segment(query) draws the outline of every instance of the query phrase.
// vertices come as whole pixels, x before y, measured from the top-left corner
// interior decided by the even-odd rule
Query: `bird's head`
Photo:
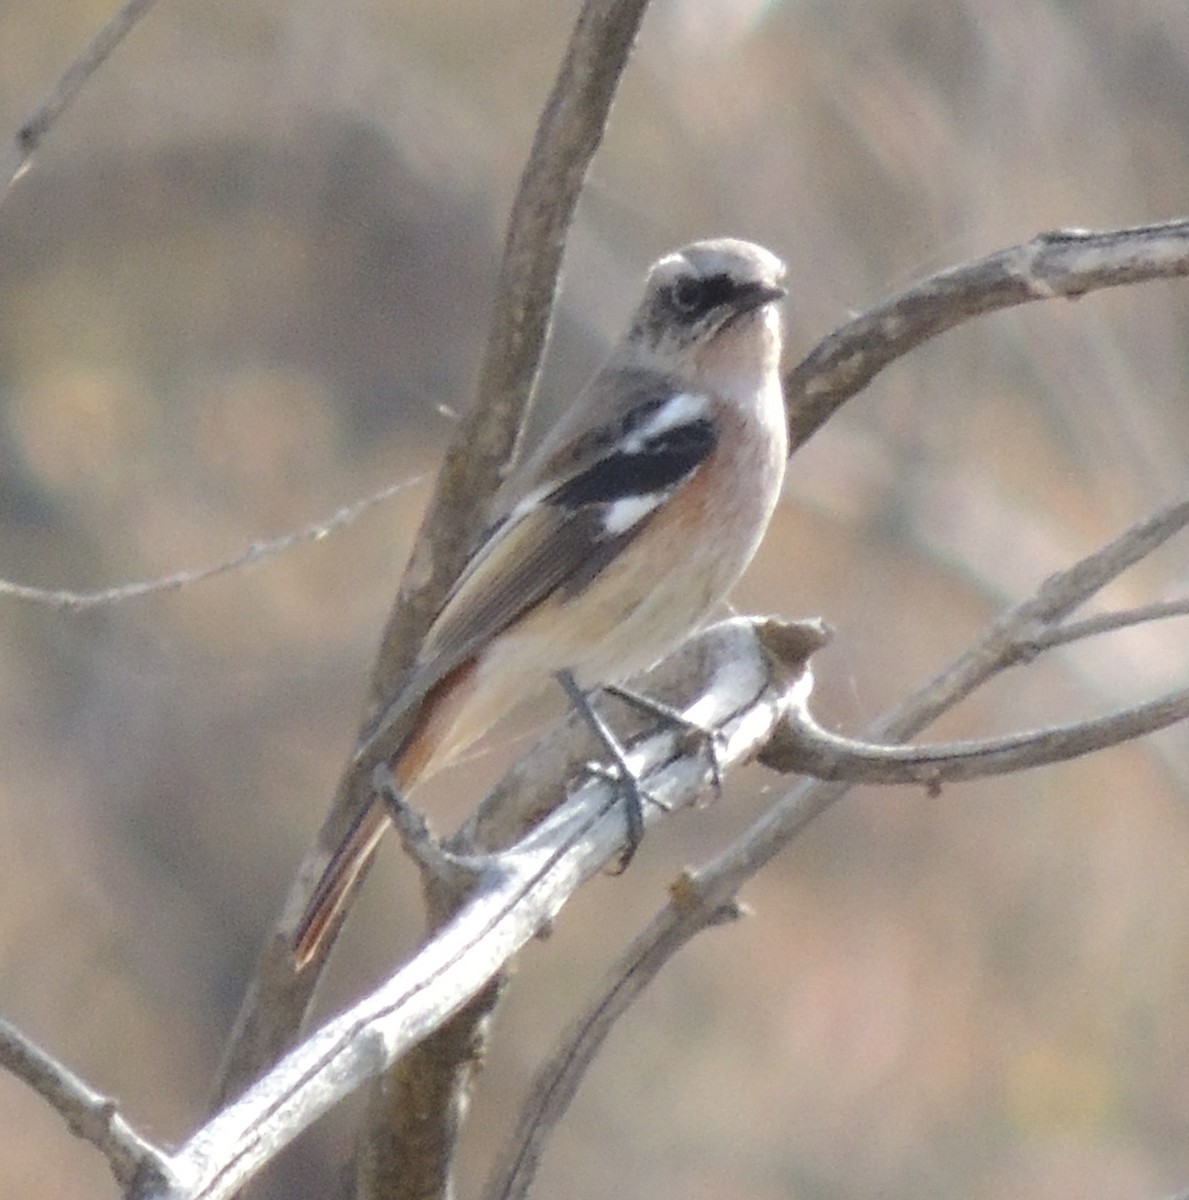
[[[648,272],[643,299],[634,314],[625,345],[631,353],[649,359],[652,364],[679,374],[709,367],[711,361],[743,355],[765,368],[776,365],[780,350],[780,327],[777,302],[784,297],[785,263],[763,247],[743,240],[724,238],[696,242],[659,259]]]

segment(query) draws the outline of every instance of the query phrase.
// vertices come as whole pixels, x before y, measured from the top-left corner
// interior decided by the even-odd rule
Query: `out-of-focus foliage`
[[[217,561],[432,465],[473,379],[505,211],[575,6],[547,0],[405,4],[390,0],[163,0],[93,81],[0,210],[0,577],[52,586],[95,587]],[[753,920],[707,936],[674,963],[616,1035],[550,1152],[541,1195],[692,1197],[1155,1197],[1187,1181],[1189,739],[1177,732],[1070,766],[926,796],[910,789],[855,794],[747,890]],[[0,600],[0,1008],[119,1101],[151,1135],[176,1140],[196,1123],[249,966],[351,742],[373,650],[426,489],[422,485],[325,541],[191,589],[80,616]],[[1064,225],[1109,227],[1183,215],[1189,207],[1189,18],[1180,0],[801,0],[657,0],[575,227],[544,404],[569,394],[616,331],[647,261],[688,238],[728,232],[766,242],[791,262],[790,355],[912,277]],[[953,333],[888,372],[799,455],[766,548],[736,597],[741,608],[827,616],[839,635],[819,664],[821,717],[854,730],[956,653],[998,608],[1185,486],[1189,284],[1152,286],[1009,313]],[[712,808],[664,828],[624,877],[594,882],[563,917],[555,938],[525,954],[475,1107],[463,1178],[469,1190],[511,1120],[518,1087],[609,956],[661,901],[666,880],[740,828],[780,783],[757,769]],[[1185,679],[1189,642],[1175,625],[1131,633],[1013,673],[946,722],[937,735],[975,735],[1092,714]],[[80,0],[0,5],[0,130],[13,131],[113,6]],[[109,1196],[104,1167],[14,1082],[0,1077],[0,1195]],[[344,1002],[417,937],[412,873],[390,853],[373,875],[336,960],[325,1005]],[[348,1149],[348,1113],[313,1131],[270,1175],[270,1195],[325,1196]],[[425,795],[445,827],[517,745],[497,736],[490,752]],[[1120,604],[1173,592],[1189,575],[1183,546],[1144,566],[1107,598]]]

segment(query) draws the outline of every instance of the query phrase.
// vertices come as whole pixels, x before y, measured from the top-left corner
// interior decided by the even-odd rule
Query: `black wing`
[[[666,387],[662,396],[646,398],[624,417],[590,432],[582,454],[568,453],[567,472],[549,484],[521,489],[522,500],[488,530],[428,633],[410,688],[422,692],[473,655],[481,646],[560,588],[573,593],[594,578],[640,533],[654,513],[696,473],[717,445],[717,431],[706,399]],[[559,464],[556,455],[539,464],[539,475]]]

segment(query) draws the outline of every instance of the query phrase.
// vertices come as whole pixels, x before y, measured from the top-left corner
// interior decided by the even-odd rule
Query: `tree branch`
[[[735,902],[709,903],[697,887],[694,878],[686,872],[672,885],[670,903],[630,945],[607,973],[592,998],[561,1035],[555,1049],[537,1071],[513,1133],[499,1158],[481,1200],[518,1200],[528,1193],[549,1137],[571,1103],[579,1085],[614,1026],[667,962],[700,931],[738,919],[743,912]]]
[[[122,7],[96,35],[69,67],[40,106],[26,118],[9,144],[0,162],[0,203],[13,185],[30,167],[32,158],[45,136],[72,103],[83,86],[157,0],[127,0]]]
[[[1007,666],[1021,659],[1021,650],[1042,637],[1088,599],[1189,524],[1189,500],[1178,501],[1137,522],[1118,537],[1066,570],[1049,577],[1032,597],[1008,609],[972,647],[910,697],[875,732],[902,738],[911,736]]]
[[[138,1200],[220,1200],[233,1194],[292,1139],[338,1101],[387,1068],[473,997],[517,950],[551,920],[581,883],[621,851],[625,823],[615,786],[582,770],[590,756],[589,729],[573,716],[529,754],[520,769],[538,779],[559,760],[588,780],[565,799],[564,775],[553,778],[553,804],[564,801],[511,849],[488,857],[478,886],[462,910],[408,963],[368,997],[306,1039],[240,1099],[219,1113],[168,1160],[168,1178],[131,1193]],[[821,642],[812,625],[783,634],[775,623],[734,618],[703,633],[664,666],[660,683],[674,690],[682,678],[687,702],[698,701],[700,716],[720,732],[719,754],[726,767],[752,758],[768,741],[784,710],[789,692],[810,683],[805,654],[790,661],[788,646],[814,647]],[[688,751],[680,731],[653,728],[628,744],[630,758],[656,803],[646,806],[649,823],[695,800],[712,785],[705,762]]]
[[[922,784],[939,791],[941,783],[999,775],[1069,760],[1141,737],[1189,718],[1189,687],[1156,699],[1094,719],[994,738],[930,745],[888,745],[844,737],[822,727],[802,704],[792,712],[762,756],[765,765],[784,773],[796,773],[820,779],[872,784]]]
[[[737,912],[737,891],[812,821],[851,789],[851,781],[809,778],[798,785],[716,858],[680,879],[669,900],[616,963],[578,1018],[570,1025],[534,1079],[516,1126],[484,1191],[483,1200],[518,1200],[528,1192],[549,1136],[568,1107],[591,1061],[615,1022],[676,952],[701,930],[717,923],[716,915]],[[1021,660],[1020,647],[1038,644],[1048,630],[1086,600],[1189,523],[1189,503],[1181,501],[1137,523],[1107,545],[1044,582],[1034,596],[1006,611],[977,643],[873,726],[868,738],[899,741],[920,730],[995,675]],[[1057,731],[1068,736],[1062,751],[1044,762],[1098,748],[1079,743],[1107,731],[1116,742],[1185,717],[1189,704],[1189,689],[1131,711]],[[947,764],[943,752],[922,779],[911,774],[911,765],[929,753],[918,748],[868,744],[864,746],[880,769],[862,777],[871,781],[936,783],[939,771],[958,770],[959,757]],[[985,744],[966,748],[971,774],[989,774],[1030,764],[993,763]],[[789,689],[789,712],[807,714],[808,689]],[[767,764],[784,735],[779,729],[759,759]],[[1037,755],[1052,748],[1042,740],[1031,751]],[[783,636],[773,631],[760,634],[766,639]]]
[[[565,244],[589,166],[601,142],[616,92],[647,6],[647,0],[585,0],[539,124],[510,217],[493,318],[480,371],[474,435],[457,437],[443,467],[437,496],[422,527],[432,529],[436,547],[429,559],[432,607],[419,610],[415,625],[417,642],[446,587],[458,573],[489,498],[521,446],[546,344]],[[494,979],[482,996],[400,1062],[373,1091],[355,1160],[359,1200],[448,1195],[465,1098],[484,1055],[490,1015],[501,993],[501,982]],[[373,682],[373,695],[388,698],[416,648],[401,627],[404,586],[393,621],[389,622]],[[405,578],[420,579],[425,559],[416,546]],[[454,910],[430,902],[431,927]],[[449,541],[452,526],[460,535]]]
[[[1020,642],[1017,647],[1018,661],[1022,663],[1029,662],[1042,651],[1081,640],[1155,621],[1189,615],[1189,598],[1183,598],[1156,602],[1126,610],[1103,613],[1040,632],[1030,640]]]
[[[785,387],[789,413],[790,445],[794,450],[810,438],[847,399],[863,390],[881,370],[920,344],[976,316],[1038,300],[1058,298],[1074,299],[1097,289],[1189,274],[1189,220],[1102,232],[1063,230],[1038,234],[1032,241],[1003,250],[980,260],[941,271],[873,307],[827,336],[805,359],[785,375]]]
[[[169,1175],[167,1156],[139,1135],[119,1113],[113,1100],[97,1092],[8,1022],[0,1019],[0,1065],[32,1088],[63,1117],[70,1131],[92,1145],[104,1155],[117,1182],[124,1188],[135,1186],[163,1186]]]
[[[372,677],[371,700],[363,727],[397,685],[485,515],[486,505],[513,453],[537,377],[565,243],[583,180],[604,131],[616,88],[648,0],[587,0],[580,14],[551,96],[543,113],[510,219],[476,404],[459,424],[415,543],[395,606],[385,627]],[[394,723],[391,743],[377,744],[373,755],[346,769],[314,847],[301,866],[279,922],[265,948],[237,1019],[216,1090],[221,1100],[233,1095],[280,1055],[296,1034],[320,974],[321,960],[295,976],[290,948],[292,932],[326,862],[361,806],[370,801],[370,773],[406,731]]]

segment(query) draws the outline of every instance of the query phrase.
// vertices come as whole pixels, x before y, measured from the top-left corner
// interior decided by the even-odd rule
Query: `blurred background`
[[[177,1142],[197,1125],[252,962],[351,746],[372,657],[441,446],[470,398],[507,207],[577,4],[552,1],[163,0],[93,80],[0,208],[0,577],[50,587],[95,588],[213,564],[403,479],[410,487],[330,538],[184,590],[76,615],[0,599],[0,1010],[118,1102],[151,1137]],[[746,889],[752,919],[705,935],[673,962],[615,1034],[547,1155],[538,1192],[589,1200],[632,1192],[662,1198],[1157,1197],[1189,1182],[1189,731],[1179,730],[1069,765],[927,795],[911,788],[854,792]],[[648,261],[692,237],[732,233],[765,242],[791,263],[790,360],[855,312],[924,274],[1062,226],[1117,227],[1189,213],[1189,14],[1181,0],[656,0],[571,237],[542,410],[573,392],[617,333]],[[1005,313],[956,330],[887,371],[798,455],[765,549],[735,596],[739,609],[827,617],[838,637],[819,661],[818,716],[854,732],[956,655],[1003,607],[1186,487],[1189,283],[1155,284]],[[733,780],[723,802],[665,824],[624,877],[596,879],[520,962],[468,1128],[460,1195],[474,1194],[536,1062],[619,948],[663,902],[666,882],[741,831],[787,784],[757,768]],[[1189,630],[1174,621],[1088,644],[1004,676],[929,735],[978,736],[1086,717],[1185,683]],[[0,4],[0,133],[12,134],[112,10],[116,0]],[[21,1086],[0,1075],[0,1196],[114,1196],[104,1164]],[[319,1012],[332,1012],[379,978],[419,935],[414,873],[388,848],[333,960]],[[335,1194],[355,1115],[347,1105],[313,1130],[272,1169],[259,1194],[297,1199]],[[522,743],[523,726],[423,795],[441,828],[451,828]],[[1189,549],[1181,538],[1110,590],[1106,607],[1185,593]]]

